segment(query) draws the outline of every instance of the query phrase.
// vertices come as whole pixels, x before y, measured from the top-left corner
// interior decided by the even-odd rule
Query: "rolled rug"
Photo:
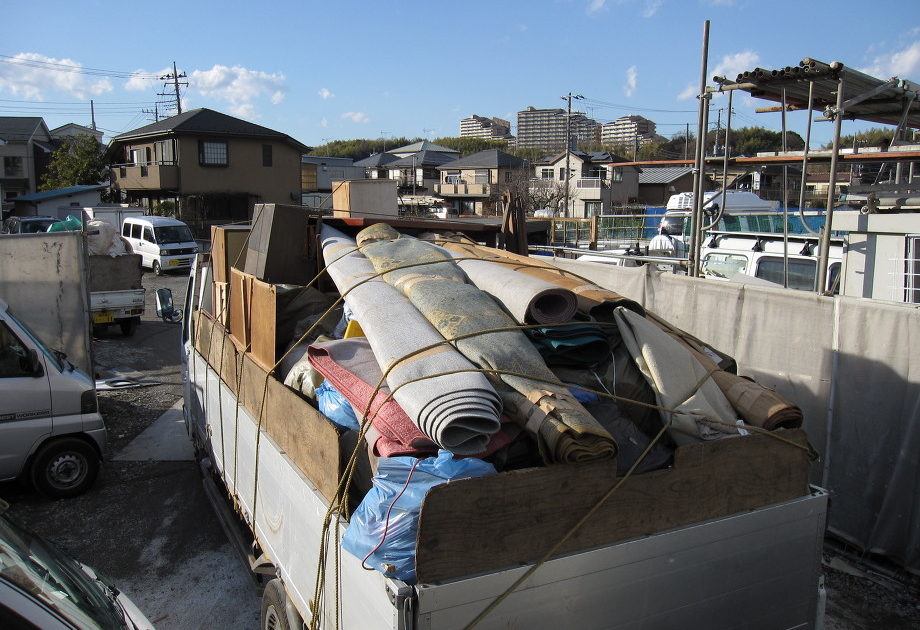
[[[575,294],[564,288],[536,277],[518,272],[506,266],[482,260],[457,260],[456,264],[463,270],[474,285],[487,293],[502,305],[519,324],[551,324],[568,322],[576,314],[578,303]],[[464,255],[460,253],[444,250],[455,257]]]
[[[599,321],[613,321],[613,309],[621,305],[640,314],[644,314],[644,309],[637,302],[581,278],[576,277],[537,257],[524,256],[501,250],[465,243],[437,240],[439,245],[455,253],[466,256],[478,256],[489,262],[501,265],[525,275],[540,279],[568,290],[576,295],[578,310],[593,317]]]
[[[541,456],[547,462],[567,462],[613,458],[616,454],[616,444],[612,437],[574,398],[565,387],[544,382],[557,380],[538,352],[521,331],[517,329],[479,334],[483,331],[516,326],[514,320],[488,295],[473,285],[466,283],[466,276],[447,253],[430,243],[411,238],[400,238],[399,232],[384,224],[377,224],[359,232],[357,241],[378,272],[387,272],[382,277],[405,295],[434,327],[447,339],[469,334],[473,336],[453,342],[457,349],[468,359],[480,367],[523,375],[500,374],[491,379],[503,398],[507,412],[537,440]],[[398,268],[428,260],[433,264]]]
[[[672,420],[671,434],[676,444],[681,445],[703,440],[719,439],[731,434],[738,434],[736,413],[712,377],[713,370],[705,367],[689,349],[649,320],[625,308],[617,308],[614,313],[624,343],[642,373],[653,388],[659,406],[676,411],[662,413],[663,420]],[[706,422],[707,417],[719,422]]]
[[[502,401],[487,378],[479,372],[465,372],[440,376],[430,376],[444,372],[476,369],[473,364],[447,343],[401,361],[403,357],[417,350],[444,341],[442,337],[405,297],[378,277],[356,287],[359,282],[377,274],[370,262],[356,250],[356,242],[325,224],[321,233],[323,253],[329,275],[342,295],[355,286],[344,298],[364,331],[382,372],[395,365],[387,375],[386,381],[398,403],[424,435],[453,453],[465,456],[484,452],[491,436],[499,430]]]

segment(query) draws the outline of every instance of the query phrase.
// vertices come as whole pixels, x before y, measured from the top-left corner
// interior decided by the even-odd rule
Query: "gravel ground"
[[[171,288],[178,307],[184,303],[186,276],[156,277],[147,273],[148,304],[144,320],[132,338],[123,338],[116,327],[93,340],[99,377],[123,373],[159,383],[148,387],[99,393],[100,408],[109,430],[109,449],[100,478],[90,492],[70,500],[48,501],[19,484],[0,484],[0,496],[12,503],[11,513],[27,527],[48,538],[68,552],[105,573],[137,603],[158,628],[258,628],[259,593],[227,541],[205,497],[194,461],[112,461],[113,457],[182,397],[178,326],[156,320],[153,290],[163,286]],[[824,558],[827,595],[825,627],[831,630],[860,630],[870,628],[901,630],[920,628],[920,601],[917,578],[898,581],[876,577],[831,553]]]

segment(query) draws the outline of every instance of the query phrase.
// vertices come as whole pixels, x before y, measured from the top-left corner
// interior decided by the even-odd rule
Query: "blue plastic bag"
[[[454,480],[494,474],[496,470],[491,464],[475,458],[454,459],[452,452],[439,449],[438,456],[419,460],[412,457],[381,458],[378,462],[378,472],[373,478],[373,486],[352,516],[342,542],[343,549],[363,560],[366,556],[365,565],[410,584],[416,583],[415,566],[415,550],[418,519],[422,502],[427,491],[432,487]]]
[[[357,417],[349,401],[340,393],[335,389],[336,388],[326,380],[315,390],[316,397],[319,410],[333,422],[337,425],[344,428],[358,430],[360,427]]]

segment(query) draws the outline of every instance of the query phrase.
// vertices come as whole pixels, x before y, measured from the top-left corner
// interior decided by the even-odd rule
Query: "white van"
[[[53,498],[70,497],[81,493],[92,485],[98,473],[106,439],[106,429],[98,409],[94,380],[70,363],[62,353],[50,349],[21,321],[10,311],[7,303],[0,298],[0,482],[27,476],[39,492]]]
[[[126,217],[122,224],[121,234],[129,244],[133,252],[142,256],[142,266],[151,269],[158,275],[170,270],[189,269],[198,251],[198,247],[188,226],[181,221],[167,217],[143,216],[141,217]]]

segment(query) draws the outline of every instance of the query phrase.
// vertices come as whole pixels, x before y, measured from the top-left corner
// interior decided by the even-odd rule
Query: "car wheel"
[[[99,456],[93,447],[82,440],[75,438],[61,438],[45,444],[37,451],[31,466],[31,481],[37,491],[49,498],[64,498],[76,496],[86,491],[95,482],[100,466]]]
[[[155,275],[160,276],[163,274],[160,264],[157,260],[152,263],[152,269]]]
[[[132,318],[123,319],[119,323],[123,336],[128,337],[133,336],[137,326],[139,323],[139,317],[130,317]]]
[[[261,604],[261,619],[260,628],[263,630],[290,630],[285,606],[286,596],[283,587],[279,579],[273,579],[266,584],[262,597]]]

